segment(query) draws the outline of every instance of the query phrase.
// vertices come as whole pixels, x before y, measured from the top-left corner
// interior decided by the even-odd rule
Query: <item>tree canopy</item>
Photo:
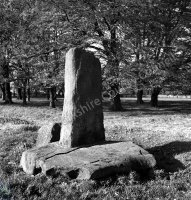
[[[64,83],[64,56],[66,51],[70,48],[76,46],[93,51],[102,63],[103,79],[105,88],[110,91],[115,91],[115,96],[112,100],[111,109],[116,110],[122,110],[119,93],[121,87],[131,88],[137,92],[145,88],[155,92],[157,87],[158,94],[163,89],[172,89],[171,85],[180,89],[180,85],[184,86],[189,84],[191,55],[190,56],[191,30],[191,4],[189,0],[149,0],[145,1],[133,0],[128,1],[124,0],[99,0],[95,1],[87,0],[49,0],[45,1],[33,0],[5,0],[0,2],[0,80],[1,88],[7,88],[7,93],[10,88],[9,83],[13,82],[16,88],[21,87],[25,90],[31,87],[42,87],[47,88],[56,87],[62,87]],[[10,94],[7,94],[5,99],[7,103],[11,103]]]

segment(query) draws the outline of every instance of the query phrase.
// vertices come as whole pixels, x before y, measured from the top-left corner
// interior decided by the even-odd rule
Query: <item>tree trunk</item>
[[[30,86],[29,88],[28,86],[27,91],[28,102],[30,102],[30,95],[31,97]]]
[[[0,86],[2,91],[2,99],[4,102],[5,98],[5,84],[1,84]]]
[[[158,96],[161,90],[161,88],[157,87],[156,87],[152,89],[151,92],[151,106],[154,107],[158,107]]]
[[[26,98],[27,98],[26,94],[27,94],[26,88],[27,82],[26,84],[26,80],[23,80],[23,105],[26,105],[27,103]]]
[[[26,105],[27,104],[26,97],[26,88],[24,86],[23,91],[23,105]]]
[[[30,79],[28,77],[27,81],[27,94],[28,102],[30,102],[30,98],[31,94],[30,89]],[[29,69],[28,71],[28,75],[29,77]]]
[[[56,91],[56,86],[52,87],[54,88],[54,97],[55,101],[58,101]]]
[[[115,84],[111,86],[110,96],[111,100],[111,104],[110,109],[112,111],[123,111],[123,109],[121,103],[119,91],[119,88],[117,84]]]
[[[14,103],[12,101],[12,95],[10,89],[10,81],[9,83],[8,81],[4,83],[5,87],[5,104],[10,104]],[[9,68],[9,64],[8,60],[4,57],[4,61],[3,66],[5,72],[4,77],[5,78],[8,80],[9,80],[9,75],[10,73]]]
[[[7,82],[5,84],[5,104],[12,104],[13,103],[12,100],[12,95],[10,89],[10,84],[11,83]]]
[[[17,99],[22,100],[22,90],[23,89],[19,88],[17,90]]]
[[[54,87],[51,87],[49,91],[50,91],[50,106],[51,108],[55,108],[56,107],[55,104],[55,99],[54,95],[56,94],[54,94],[55,90]]]
[[[137,95],[137,104],[140,105],[144,103],[143,99],[142,101],[143,94],[143,90],[141,89],[140,91],[138,88]]]
[[[50,100],[50,88],[47,88],[47,100]]]

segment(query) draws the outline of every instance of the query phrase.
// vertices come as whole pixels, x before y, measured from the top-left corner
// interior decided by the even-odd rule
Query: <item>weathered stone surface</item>
[[[7,153],[5,152],[0,152],[0,157],[6,157],[7,155]]]
[[[103,122],[102,98],[101,95],[102,86],[101,75],[101,67],[99,59],[95,58],[94,54],[78,48],[73,48],[66,54],[65,73],[65,95],[62,118],[62,123],[60,143],[61,144],[66,147],[76,147],[81,145],[85,145],[94,144],[101,141],[105,141],[105,136]]]
[[[40,170],[44,173],[52,173],[57,168],[58,168],[72,178],[83,179],[96,179],[118,173],[128,173],[132,170],[143,171],[153,168],[155,166],[156,162],[153,156],[143,149],[130,141],[124,142],[105,142],[105,136],[103,122],[103,116],[101,90],[102,89],[101,76],[101,68],[99,60],[92,54],[78,48],[73,48],[66,54],[65,77],[65,95],[62,118],[62,127],[60,131],[60,124],[51,124],[40,129],[37,141],[36,148],[23,152],[20,164],[25,172],[29,174],[37,174]]]
[[[88,146],[72,148],[65,148],[57,142],[48,145],[44,147],[39,148],[35,148],[24,152],[21,159],[21,165],[26,173],[31,174],[35,174],[40,168],[43,173],[48,173],[56,168],[60,168],[64,173],[68,174],[71,178],[84,179],[96,179],[118,173],[128,173],[132,170],[138,170],[138,171],[151,169],[157,164],[153,156],[143,149],[130,141],[125,142],[107,142],[99,144],[92,146]]]
[[[36,143],[36,147],[40,147],[45,146],[50,143],[54,142],[59,141],[60,137],[61,127],[61,123],[50,123],[49,125],[45,125],[40,128],[38,132],[38,135]]]

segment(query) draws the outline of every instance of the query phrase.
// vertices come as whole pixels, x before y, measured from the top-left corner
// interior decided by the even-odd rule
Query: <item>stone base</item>
[[[145,171],[153,168],[156,164],[155,158],[150,154],[142,148],[129,141],[123,142],[107,142],[91,146],[86,146],[74,148],[65,148],[57,142],[52,143],[40,148],[36,148],[26,151],[22,154],[21,163],[20,163],[26,173],[35,175],[38,172],[47,173],[52,171],[57,168],[61,169],[65,173],[72,178],[81,179],[96,179],[111,175],[113,174],[128,173],[132,170],[139,171]]]
[[[42,126],[38,131],[38,135],[36,143],[36,147],[40,147],[48,145],[50,143],[59,141],[60,137],[61,127],[61,123],[50,123],[50,124]]]

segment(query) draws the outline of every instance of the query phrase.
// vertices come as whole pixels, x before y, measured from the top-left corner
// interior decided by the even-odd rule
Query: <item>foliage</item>
[[[61,86],[63,83],[64,55],[67,50],[74,46],[79,46],[95,52],[102,62],[103,70],[103,79],[109,86],[116,84],[119,86],[127,80],[126,86],[135,89],[158,87],[169,87],[173,84],[178,85],[180,80],[176,75],[177,73],[182,75],[182,80],[187,78],[184,73],[189,70],[190,64],[190,3],[188,0],[174,1],[140,1],[136,0],[126,1],[122,0],[116,1],[86,1],[82,0],[78,1],[68,1],[54,0],[42,1],[34,0],[30,1],[16,0],[11,1],[1,1],[0,7],[1,11],[0,21],[1,25],[0,34],[1,48],[1,81],[8,79],[3,75],[5,63],[9,63],[9,72],[8,81],[14,81],[17,86],[22,85],[22,80],[26,78],[30,79],[31,85],[49,87],[54,85]]]

